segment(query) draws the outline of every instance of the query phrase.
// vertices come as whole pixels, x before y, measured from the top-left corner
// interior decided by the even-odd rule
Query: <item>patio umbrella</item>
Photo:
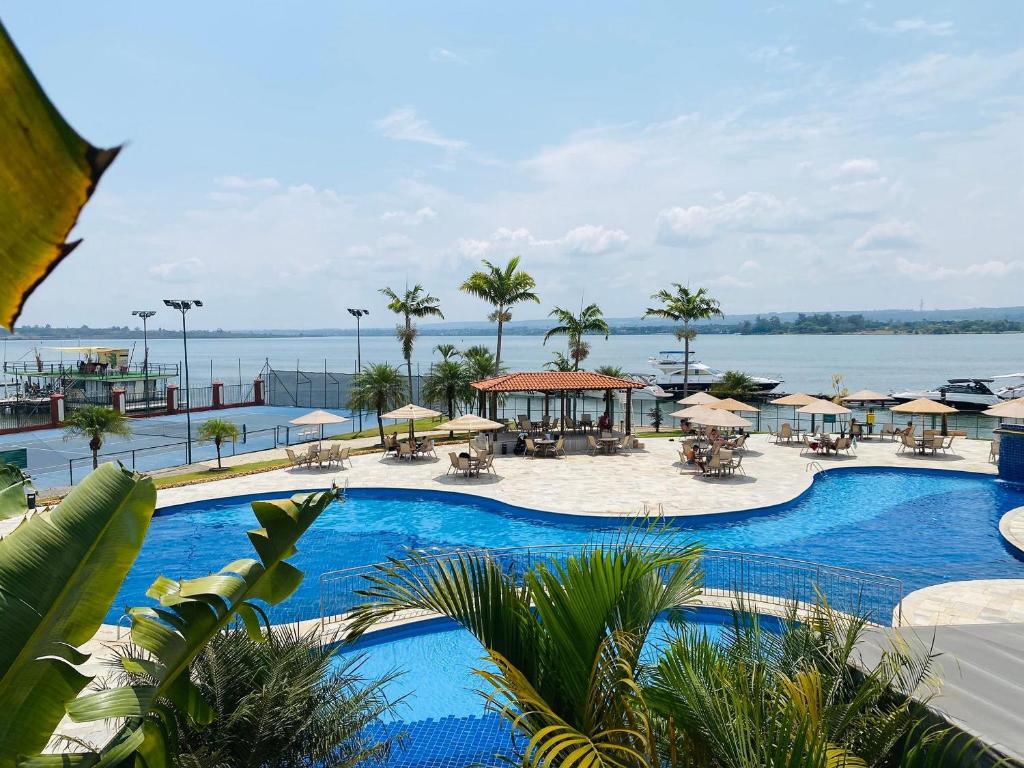
[[[289,421],[290,424],[298,426],[320,426],[320,443],[322,446],[323,434],[323,426],[326,424],[341,424],[351,420],[343,416],[338,415],[322,410],[316,410],[295,419]]]
[[[688,418],[691,422],[705,426],[728,428],[741,427],[752,427],[752,422],[728,411],[709,408],[702,406],[694,406],[685,410],[688,414],[683,418]]]
[[[382,415],[381,418],[396,420],[400,420],[405,419],[409,420],[409,425],[410,443],[415,440],[414,425],[416,419],[427,418],[432,418],[441,415],[440,412],[410,403],[406,405]]]
[[[845,402],[882,402],[889,401],[893,399],[890,395],[886,395],[875,391],[865,389],[839,398]]]
[[[942,415],[942,435],[946,434],[948,430],[947,425],[947,415],[953,413],[958,413],[957,409],[938,401],[925,398],[920,398],[893,406],[889,410],[896,413],[904,413],[923,416],[928,415],[935,416]],[[922,431],[925,425],[922,417]]]
[[[677,401],[677,404],[694,406],[697,405],[708,405],[714,403],[720,402],[720,399],[704,391],[699,391],[695,393]]]
[[[797,422],[796,426],[799,427],[799,421],[796,410],[799,407],[805,406],[818,399],[810,395],[803,393],[793,393],[769,402],[776,406],[792,406],[794,409],[794,421]]]
[[[1024,419],[1024,397],[1004,402],[995,405],[983,412],[984,415],[993,416],[1002,419],[1010,419],[1019,420]]]
[[[804,413],[812,415],[811,429],[814,429],[816,415],[848,415],[852,413],[851,409],[845,407],[828,400],[820,398],[815,398],[814,401],[796,410],[796,413]]]
[[[723,410],[735,413],[740,412],[755,413],[760,411],[757,407],[744,403],[732,398],[729,398],[708,404],[709,409]]]
[[[471,413],[457,417],[441,425],[451,430],[466,430],[470,433],[467,444],[467,451],[471,443],[472,432],[487,431],[491,431],[499,429],[505,425]]]

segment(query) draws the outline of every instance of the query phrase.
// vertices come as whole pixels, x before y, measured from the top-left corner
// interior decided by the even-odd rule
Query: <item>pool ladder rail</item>
[[[811,461],[806,464],[805,471],[808,472],[824,472],[824,467],[817,461]]]

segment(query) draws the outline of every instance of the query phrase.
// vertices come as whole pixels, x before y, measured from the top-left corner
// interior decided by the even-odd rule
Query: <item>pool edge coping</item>
[[[1015,557],[1024,560],[1024,505],[1010,510],[1001,517],[998,525],[999,533]],[[1019,524],[1021,533],[1016,532],[1017,524]]]

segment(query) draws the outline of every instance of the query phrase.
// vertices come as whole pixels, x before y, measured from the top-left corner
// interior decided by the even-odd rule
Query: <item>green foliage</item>
[[[267,633],[264,640],[256,640],[240,627],[215,635],[192,663],[189,677],[199,695],[211,704],[212,718],[207,725],[199,725],[168,701],[168,708],[177,732],[178,751],[174,764],[180,768],[247,768],[259,766],[330,766],[334,768],[352,768],[385,760],[391,751],[392,740],[379,741],[368,736],[366,728],[382,715],[393,711],[395,702],[388,702],[384,689],[394,676],[368,680],[360,676],[361,657],[334,665],[334,651],[309,634],[303,635],[289,625]],[[133,684],[155,684],[143,671],[125,676]]]
[[[303,573],[286,561],[295,553],[297,540],[336,497],[334,492],[321,492],[280,500],[251,502],[260,527],[247,534],[259,558],[242,558],[223,567],[218,573],[193,579],[174,580],[160,575],[146,593],[159,607],[130,609],[132,645],[140,652],[121,656],[120,662],[125,671],[146,676],[144,681],[89,693],[70,702],[66,712],[77,723],[118,717],[125,724],[98,755],[97,768],[118,765],[138,754],[144,766],[165,765],[176,747],[175,715],[182,714],[199,726],[211,723],[215,711],[188,676],[189,668],[208,642],[238,617],[253,639],[262,639],[259,604],[277,605],[294,593],[303,579]]]
[[[661,302],[661,306],[647,308],[643,317],[657,317],[683,324],[676,332],[677,339],[684,341],[687,365],[684,371],[683,395],[688,395],[688,385],[690,357],[689,353],[690,343],[697,333],[690,323],[700,320],[706,320],[716,316],[723,316],[718,301],[707,294],[706,289],[700,288],[694,291],[678,283],[673,283],[674,293],[662,288],[650,297]]]
[[[441,356],[443,361],[447,362],[460,355],[458,349],[453,344],[447,343],[442,343],[435,346],[434,350]]]
[[[18,466],[0,461],[0,520],[7,519],[25,514],[27,510],[27,502],[26,491],[32,488],[30,476]]]
[[[80,241],[65,242],[82,209],[94,191],[101,176],[118,154],[119,148],[99,149],[91,145],[74,131],[49,100],[5,30],[0,23],[0,92],[3,96],[3,107],[0,112],[0,190],[0,276],[0,327],[12,329],[26,298]]]
[[[392,365],[384,363],[366,365],[362,371],[354,376],[349,396],[348,407],[352,410],[376,411],[381,446],[384,444],[384,432],[382,414],[400,406],[405,394],[401,373]]]
[[[653,426],[656,432],[660,432],[660,428],[663,422],[663,413],[659,402],[655,400],[655,405],[648,412],[648,416],[651,426]]]
[[[65,707],[92,679],[75,668],[89,658],[77,648],[93,637],[102,622],[140,548],[155,507],[156,493],[152,480],[107,463],[86,477],[54,510],[33,515],[0,541],[0,703],[0,767],[14,766],[16,756],[41,751],[65,713]]]
[[[497,324],[497,342],[495,356],[495,368],[500,369],[503,324],[512,319],[511,308],[516,305],[528,301],[540,303],[540,298],[535,292],[536,284],[534,278],[524,271],[519,269],[520,257],[515,255],[503,268],[483,259],[484,270],[472,273],[460,286],[460,290],[480,298],[492,306],[494,310],[488,318]]]
[[[485,555],[468,554],[436,559],[418,556],[381,567],[360,591],[369,601],[354,611],[349,638],[354,639],[376,623],[408,609],[426,610],[452,618],[475,636],[497,671],[482,668],[477,672],[489,687],[489,701],[529,742],[523,765],[648,765],[653,754],[653,731],[636,680],[641,649],[657,617],[667,611],[678,621],[677,609],[692,602],[699,592],[698,547],[642,546],[629,539],[621,544],[584,548],[560,562],[554,558],[521,572]]]
[[[64,440],[69,440],[75,437],[86,437],[89,441],[89,447],[93,455],[93,468],[98,467],[98,452],[102,447],[104,439],[109,435],[124,436],[131,436],[131,429],[127,417],[121,412],[105,406],[95,405],[84,405],[71,411],[64,422],[65,430]]]
[[[750,397],[757,392],[757,386],[750,376],[740,371],[730,370],[723,372],[721,379],[710,388],[710,394],[723,398],[733,398],[741,401]]]
[[[555,351],[553,355],[552,359],[544,364],[544,367],[552,371],[567,372],[576,370],[574,363],[571,359],[561,352]]]
[[[559,324],[546,332],[544,338],[545,345],[549,338],[559,335],[567,336],[569,355],[573,363],[571,370],[578,371],[580,364],[589,354],[589,345],[582,339],[585,334],[602,333],[607,340],[610,330],[601,310],[597,304],[593,303],[581,309],[580,315],[575,315],[569,310],[557,306],[549,313],[549,317],[555,317]]]
[[[221,468],[221,449],[223,442],[228,440],[236,441],[240,433],[238,427],[233,423],[224,419],[216,418],[209,418],[199,426],[198,433],[200,440],[214,442],[217,454],[218,468]]]
[[[432,367],[423,383],[422,396],[430,402],[439,403],[444,403],[449,419],[455,418],[455,404],[473,400],[473,391],[470,385],[471,381],[471,371],[467,366],[455,361],[446,359]]]
[[[403,322],[396,327],[396,336],[401,344],[403,357],[406,360],[410,402],[414,399],[411,366],[411,359],[415,340],[418,332],[411,319],[433,316],[445,318],[438,305],[440,300],[426,292],[419,283],[411,288],[406,287],[401,295],[386,287],[379,290],[389,301],[387,309],[403,317]]]

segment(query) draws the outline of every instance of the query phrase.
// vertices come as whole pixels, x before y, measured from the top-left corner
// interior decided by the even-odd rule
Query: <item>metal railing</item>
[[[898,608],[903,597],[903,584],[899,579],[858,570],[772,555],[705,548],[700,555],[700,570],[703,595],[716,598],[744,597],[760,610],[771,608],[780,613],[795,605],[808,607],[824,599],[834,610],[864,617],[872,623],[886,626],[899,622]],[[325,624],[340,621],[356,607],[370,600],[357,592],[368,587],[368,575],[383,576],[382,563],[326,572],[320,575],[320,621]],[[539,563],[564,563],[568,558],[579,554],[587,545],[554,545],[546,546],[489,549],[459,549],[418,553],[428,564],[458,555],[474,554],[497,560],[506,572],[521,575]],[[414,569],[422,566],[423,560],[402,560]]]
[[[85,377],[95,379],[116,379],[128,376],[135,378],[143,378],[147,375],[151,378],[169,378],[178,376],[178,366],[174,364],[149,363],[147,372],[141,363],[117,366],[106,363],[88,362],[48,362],[24,361],[4,363],[3,369],[6,374],[28,376],[58,376],[72,378]]]

